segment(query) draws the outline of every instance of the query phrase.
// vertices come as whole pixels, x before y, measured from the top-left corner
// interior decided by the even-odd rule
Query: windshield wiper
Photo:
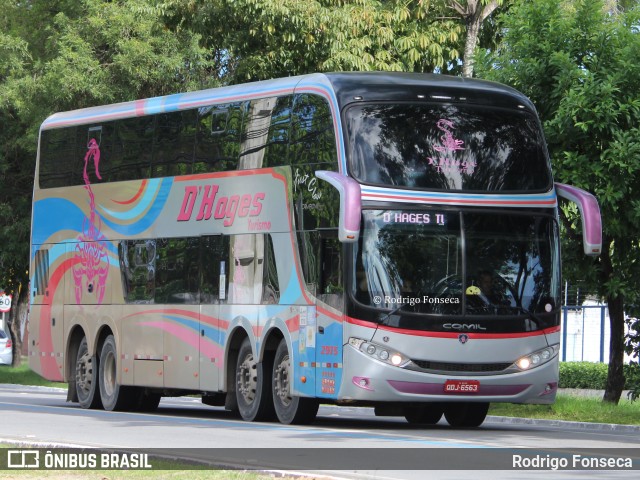
[[[511,306],[511,308],[517,309],[519,312],[529,316],[531,320],[535,323],[538,328],[541,329],[544,327],[544,322],[539,316],[528,309],[520,305],[514,305],[516,306]]]
[[[387,321],[390,317],[403,309],[408,304],[402,303],[381,317],[378,321],[379,323],[383,325],[387,325]]]

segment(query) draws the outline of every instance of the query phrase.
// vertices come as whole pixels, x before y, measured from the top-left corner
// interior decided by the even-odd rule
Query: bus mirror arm
[[[556,183],[555,185],[558,196],[562,197],[574,203],[576,203],[580,211],[582,222],[583,240],[584,252],[588,255],[600,255],[602,246],[602,229],[600,209],[596,198],[590,193],[576,187],[564,184]]]
[[[329,183],[338,190],[340,197],[340,205],[338,235],[339,241],[346,243],[358,242],[360,230],[361,204],[361,194],[360,185],[353,179],[335,172],[319,170],[315,172],[317,178],[321,179]]]

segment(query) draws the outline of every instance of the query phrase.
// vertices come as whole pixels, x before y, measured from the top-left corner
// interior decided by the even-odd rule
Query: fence
[[[575,361],[608,362],[609,354],[609,341],[610,337],[608,309],[606,305],[580,305],[578,306],[566,306],[562,307],[561,361]]]

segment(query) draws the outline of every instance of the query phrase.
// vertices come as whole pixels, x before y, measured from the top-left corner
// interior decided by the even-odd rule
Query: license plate
[[[480,388],[480,382],[473,380],[447,380],[444,385],[444,393],[453,394],[478,393]]]

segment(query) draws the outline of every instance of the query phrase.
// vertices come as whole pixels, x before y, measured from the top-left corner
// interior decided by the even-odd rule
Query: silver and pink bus
[[[34,183],[30,278],[29,355],[31,368],[47,379],[68,382],[68,400],[90,409],[154,411],[162,396],[201,395],[204,404],[227,407],[248,421],[277,419],[284,424],[313,421],[320,403],[372,406],[377,414],[403,416],[413,424],[434,424],[444,417],[451,426],[474,427],[484,422],[490,402],[553,403],[557,391],[561,309],[558,196],[577,203],[582,215],[585,254],[598,254],[601,241],[600,215],[595,198],[581,189],[554,183],[543,133],[532,103],[517,91],[495,83],[434,75],[390,73],[338,73],[308,75],[146,99],[55,114],[42,123]]]

